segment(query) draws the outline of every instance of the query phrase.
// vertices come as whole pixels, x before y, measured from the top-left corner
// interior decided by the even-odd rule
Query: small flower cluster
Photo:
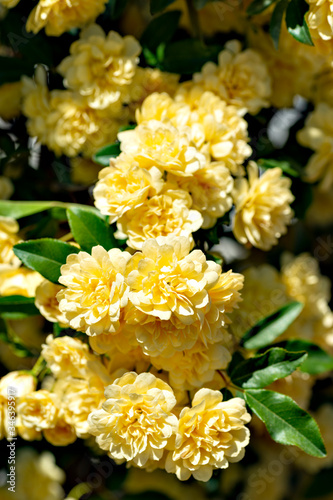
[[[127,239],[127,244],[134,249],[141,249],[145,240],[162,236],[185,236],[192,241],[192,233],[201,228],[210,228],[235,205],[236,213],[233,226],[235,236],[242,244],[249,244],[268,251],[286,231],[293,214],[289,204],[295,199],[290,190],[291,180],[283,177],[279,167],[266,172],[259,178],[257,165],[252,161],[248,167],[249,182],[239,177],[245,174],[243,163],[253,153],[248,144],[247,127],[246,121],[241,116],[245,109],[230,105],[212,92],[195,85],[180,85],[173,99],[167,93],[155,93],[147,97],[136,113],[137,128],[118,133],[122,153],[115,159],[110,159],[110,166],[101,170],[94,192],[95,204],[102,214],[109,216],[110,223],[117,222],[117,237]]]
[[[69,326],[88,335],[91,347],[99,354],[109,353],[110,359],[119,351],[125,353],[137,363],[139,359],[149,362],[158,370],[169,372],[171,385],[181,391],[191,390],[213,380],[217,369],[224,369],[230,360],[233,347],[232,337],[227,331],[229,320],[227,314],[235,308],[240,300],[239,290],[243,287],[243,276],[230,271],[222,274],[220,266],[212,261],[208,261],[200,250],[190,251],[190,241],[183,236],[171,240],[160,237],[155,240],[148,240],[140,251],[132,255],[115,248],[108,252],[101,247],[93,247],[91,255],[85,252],[70,255],[62,269],[61,283],[66,287],[57,294],[60,311]],[[177,377],[172,373],[177,365]],[[220,386],[224,381],[219,377]]]
[[[89,158],[99,149],[115,140],[120,127],[128,125],[137,106],[150,93],[157,89],[173,92],[178,80],[177,76],[150,69],[139,68],[138,64],[141,47],[137,40],[131,36],[122,37],[113,30],[106,34],[100,26],[93,24],[83,29],[80,34],[80,38],[70,46],[70,55],[61,62],[57,70],[64,78],[64,84],[67,90],[48,90],[45,70],[41,67],[37,68],[34,80],[24,77],[22,91],[23,97],[22,112],[28,118],[27,127],[30,135],[35,136],[58,156],[65,154],[70,157],[75,157],[79,154]]]

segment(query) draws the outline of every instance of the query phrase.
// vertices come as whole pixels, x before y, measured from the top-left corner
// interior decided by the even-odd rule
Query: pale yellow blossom
[[[93,355],[90,354],[88,345],[77,339],[67,336],[54,338],[53,335],[49,335],[46,339],[46,343],[42,345],[42,350],[41,354],[46,361],[53,375],[58,378],[63,377],[70,376],[78,378],[85,378],[89,375],[95,359]]]
[[[154,93],[143,102],[141,109],[136,112],[137,123],[143,123],[151,120],[168,121],[179,130],[189,127],[192,141],[199,150],[210,154],[212,158],[223,161],[233,174],[240,174],[245,172],[241,166],[245,159],[251,155],[252,150],[248,145],[247,124],[245,120],[239,116],[237,108],[228,105],[216,95],[211,92],[204,92],[201,87],[194,86],[189,88],[180,87],[173,99],[165,93],[158,94]]]
[[[190,139],[190,130],[186,131],[184,130],[180,131],[170,124],[157,121],[158,120],[151,120],[138,126],[133,130],[129,130],[119,133],[118,137],[121,143],[121,150],[128,154],[144,168],[149,169],[154,166],[158,167],[163,171],[167,171],[180,176],[190,176],[196,171],[204,166],[206,162],[205,156],[196,149]]]
[[[219,55],[217,64],[208,61],[203,67],[200,73],[193,74],[193,83],[185,84],[185,88],[194,84],[200,86],[204,89],[214,92],[222,99],[238,108],[240,113],[248,112],[254,114],[258,113],[261,108],[270,106],[271,86],[271,81],[266,64],[258,52],[252,49],[241,50],[241,43],[235,39],[226,43],[225,48]]]
[[[106,400],[101,409],[93,412],[89,417],[90,431],[96,437],[96,441],[102,449],[107,450],[110,456],[117,460],[130,462],[140,467],[144,467],[150,462],[159,461],[175,432],[177,427],[177,417],[171,413],[176,403],[172,390],[166,383],[148,372],[138,375],[134,372],[128,372],[105,389]]]
[[[18,4],[20,0],[0,0],[0,5],[4,7],[9,9],[14,7]]]
[[[32,11],[28,19],[26,29],[34,33],[38,33],[41,29],[45,28],[46,34],[50,36],[59,36],[65,32],[75,28],[80,28],[93,21],[105,10],[106,0],[97,0],[93,2],[90,0],[71,0],[71,2],[60,0],[39,0],[39,2]]]
[[[43,278],[38,272],[22,267],[16,269],[14,268],[11,269],[7,267],[8,269],[0,270],[0,294],[4,296],[17,295],[21,295],[27,297],[34,297],[36,289],[43,280]]]
[[[181,237],[170,239],[160,237],[155,240],[148,240],[143,246],[142,253],[138,252],[132,257],[127,269],[130,292],[129,298],[134,307],[128,315],[127,321],[136,325],[135,332],[138,341],[146,354],[153,356],[171,356],[174,352],[192,348],[199,339],[206,343],[215,343],[225,340],[225,327],[230,321],[226,314],[232,310],[240,299],[238,290],[242,287],[242,276],[231,272],[222,273],[219,265],[207,260],[204,254],[198,250],[190,252],[190,242],[187,238]]]
[[[128,211],[118,220],[117,227],[121,238],[128,238],[127,242],[128,246],[134,249],[141,249],[146,240],[155,238],[161,236],[182,236],[188,238],[193,246],[192,233],[198,230],[202,225],[203,219],[199,211],[191,209],[192,201],[191,197],[185,190],[179,189],[172,189],[173,185],[170,189],[166,188],[159,194],[152,197],[139,206]]]
[[[39,432],[49,428],[54,427],[57,419],[58,411],[58,399],[54,394],[42,389],[38,391],[32,392],[20,398],[17,408],[17,425],[19,434],[25,438],[25,429]]]
[[[236,179],[233,194],[236,209],[233,224],[233,231],[236,238],[242,244],[249,244],[262,250],[269,250],[277,243],[279,238],[287,232],[287,226],[291,221],[293,212],[290,206],[294,198],[290,190],[291,183],[290,179],[282,176],[282,170],[279,168],[268,169],[259,177],[258,167],[254,162],[250,162],[248,166],[248,180],[244,179]]]
[[[191,178],[171,176],[167,177],[172,181],[176,182],[180,187],[190,193],[192,200],[192,208],[200,212],[203,218],[202,227],[207,228],[213,227],[218,219],[231,209],[232,203],[232,198],[231,194],[233,189],[234,183],[229,170],[223,162],[213,162],[195,172]]]
[[[99,180],[94,189],[95,204],[102,214],[110,216],[110,223],[114,222],[129,210],[136,209],[146,203],[148,199],[162,190],[163,182],[160,170],[153,166],[149,171],[130,161],[125,154],[121,154],[116,160],[110,159],[110,167],[103,168],[99,175]]]
[[[169,373],[169,382],[172,388],[187,390],[191,390],[195,388],[200,388],[213,380],[216,370],[225,369],[231,360],[231,354],[228,348],[221,343],[215,344],[210,344],[206,347],[200,340],[190,349],[182,351],[177,351],[170,357],[167,358],[160,356],[150,358],[153,365],[159,370],[163,369]]]
[[[104,109],[121,99],[122,87],[131,84],[138,62],[138,57],[141,51],[140,43],[131,36],[122,37],[117,33],[111,30],[106,36],[100,25],[92,24],[81,32],[80,39],[72,44],[70,50],[71,55],[65,58],[58,67],[58,71],[64,76],[65,86],[87,97],[88,104],[93,108]]]
[[[62,410],[61,415],[65,422],[71,426],[75,431],[78,438],[87,438],[89,435],[88,417],[91,412],[101,407],[103,401],[105,401],[104,393],[105,383],[97,376],[92,372],[90,378],[82,379],[71,377],[59,378],[56,382],[53,388],[54,392],[57,396]]]
[[[67,259],[66,264],[61,267],[61,276],[58,281],[67,288],[59,292],[57,296],[60,310],[65,316],[67,321],[72,328],[92,336],[109,332],[116,332],[119,327],[120,310],[127,305],[129,290],[124,278],[126,264],[130,258],[130,254],[114,248],[108,252],[100,246],[92,248],[92,255],[85,252],[79,252],[79,254],[71,254]]]
[[[63,287],[50,282],[44,279],[36,289],[35,304],[44,318],[51,322],[66,325],[67,322],[64,314],[60,312],[59,307],[59,303],[56,296],[59,291],[63,289]]]
[[[304,128],[298,132],[297,137],[299,143],[315,151],[315,152],[310,158],[305,170],[305,180],[312,183],[319,181],[319,187],[321,191],[330,191],[333,186],[333,128],[332,124],[333,108],[325,103],[318,103],[313,112],[309,114],[306,120]]]
[[[234,398],[222,403],[222,394],[218,391],[213,391],[209,389],[201,389],[195,395],[192,401],[192,408],[184,407],[179,416],[179,423],[175,443],[175,450],[169,452],[166,462],[166,472],[175,472],[179,480],[187,480],[192,474],[195,479],[202,481],[208,481],[211,477],[214,469],[223,469],[228,467],[229,463],[238,462],[244,457],[246,447],[249,442],[250,433],[245,424],[250,422],[251,416],[247,413],[245,403],[241,398]]]

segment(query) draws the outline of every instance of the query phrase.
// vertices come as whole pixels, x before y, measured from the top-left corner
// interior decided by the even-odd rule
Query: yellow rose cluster
[[[204,388],[197,392],[192,401],[192,408],[184,407],[178,417],[171,410],[175,410],[176,400],[169,385],[149,373],[136,374],[130,371],[115,381],[104,390],[106,399],[100,410],[93,411],[89,417],[90,431],[96,436],[98,444],[118,463],[125,461],[130,465],[153,470],[157,467],[164,466],[167,472],[176,473],[179,479],[186,480],[191,476],[202,481],[208,481],[211,477],[214,469],[222,469],[228,467],[229,463],[240,461],[244,455],[244,449],[249,441],[249,431],[245,426],[251,418],[246,410],[244,400],[235,398],[222,403],[222,393]]]
[[[100,26],[91,23],[81,31],[79,39],[70,46],[70,55],[61,62],[57,70],[64,78],[65,90],[49,90],[45,70],[41,67],[37,68],[34,79],[23,77],[23,93],[22,111],[27,118],[27,128],[30,135],[35,136],[58,156],[64,154],[70,157],[75,157],[80,154],[89,158],[102,147],[115,141],[119,128],[128,124],[136,108],[148,94],[155,90],[164,90],[172,92],[177,84],[178,77],[156,70],[139,68],[138,64],[141,47],[137,40],[131,36],[122,37],[113,30],[106,34]]]
[[[247,124],[242,115],[247,109],[248,102],[238,100],[230,104],[225,98],[192,82],[180,85],[173,98],[166,93],[154,93],[146,98],[136,113],[137,127],[118,133],[122,153],[116,158],[110,160],[110,166],[101,170],[94,192],[95,204],[102,214],[109,216],[110,223],[117,222],[117,237],[127,239],[128,246],[139,251],[146,239],[162,236],[185,236],[193,241],[192,234],[200,228],[211,228],[235,203],[236,211],[233,227],[236,238],[243,244],[249,244],[268,251],[285,232],[293,214],[289,204],[295,199],[290,191],[291,181],[282,177],[282,171],[277,167],[259,177],[257,167],[253,161],[248,168],[249,181],[238,178],[245,174],[244,163],[253,152],[248,144]]]
[[[159,237],[145,242],[141,251],[132,255],[114,248],[108,252],[101,247],[94,247],[91,254],[81,252],[69,256],[66,265],[62,266],[62,275],[59,281],[66,287],[57,293],[60,311],[70,327],[87,334],[92,348],[100,354],[109,352],[112,360],[112,355],[121,352],[147,360],[158,370],[164,370],[170,373],[171,385],[181,391],[190,390],[214,379],[217,369],[224,369],[231,359],[232,339],[226,328],[230,321],[227,314],[235,308],[240,300],[239,290],[243,287],[243,276],[229,271],[223,274],[219,265],[207,260],[200,250],[190,251],[190,240],[184,237],[170,238]],[[179,378],[171,375],[176,365]],[[219,383],[223,385],[223,380],[219,377]]]

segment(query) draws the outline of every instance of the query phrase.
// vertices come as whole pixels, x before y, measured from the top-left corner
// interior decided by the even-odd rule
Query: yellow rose
[[[152,357],[151,362],[158,370],[162,369],[169,372],[169,382],[172,387],[181,390],[191,390],[195,388],[200,388],[208,382],[212,381],[217,369],[225,369],[231,360],[231,354],[228,348],[222,344],[209,344],[207,347],[202,341],[198,341],[191,349],[180,351],[176,351],[172,356],[167,358],[162,356]]]
[[[54,427],[56,422],[59,409],[59,402],[55,394],[54,394],[42,389],[43,390],[36,391],[21,397],[17,409],[17,425],[19,433],[24,436],[24,429],[30,429],[34,431],[42,431],[42,430]]]
[[[98,376],[94,376],[94,372],[91,372],[91,377],[85,379],[81,379],[70,377],[61,378],[56,381],[53,388],[54,392],[57,396],[61,406],[61,416],[63,420],[75,430],[77,437],[81,438],[85,438],[89,437],[88,415],[93,411],[101,407],[103,401],[105,401],[104,392],[105,384]]]
[[[93,411],[89,417],[90,431],[96,437],[96,441],[102,449],[107,450],[111,458],[121,461],[125,460],[140,467],[145,467],[151,462],[159,461],[174,434],[177,427],[177,417],[171,413],[176,403],[172,390],[167,384],[150,373],[143,373],[138,375],[134,372],[128,372],[105,389],[106,400],[101,410]]]
[[[190,130],[186,131],[180,131],[170,124],[157,121],[158,120],[151,120],[137,126],[134,130],[129,130],[119,133],[118,137],[121,143],[121,150],[129,155],[143,168],[149,169],[154,166],[179,176],[190,176],[197,170],[205,165],[206,159],[204,155],[197,150],[191,142],[190,137]]]
[[[65,32],[75,28],[80,28],[93,21],[105,10],[106,0],[97,0],[93,2],[89,0],[73,0],[69,3],[62,0],[39,0],[38,4],[31,12],[27,22],[26,28],[28,32],[37,33],[45,27],[46,34],[50,36],[59,36]]]
[[[241,52],[241,43],[236,40],[226,42],[225,49],[219,54],[217,66],[214,62],[209,62],[204,65],[200,73],[193,74],[193,83],[200,86],[204,89],[214,92],[224,101],[239,108],[240,113],[248,112],[252,114],[258,113],[261,108],[270,106],[271,86],[271,80],[265,63],[259,53],[252,49],[247,49]]]
[[[61,410],[60,411],[54,427],[46,429],[44,429],[43,434],[46,440],[50,443],[55,446],[67,446],[77,440],[77,436],[74,427],[66,422]]]
[[[119,118],[119,109],[114,113],[109,110],[97,110],[90,107],[85,97],[68,90],[48,90],[45,69],[39,66],[36,71],[34,80],[23,76],[23,97],[22,112],[28,118],[27,127],[29,134],[33,137],[37,137],[39,141],[53,151],[58,156],[65,154],[70,157],[74,157],[81,153],[90,158],[98,149],[115,140],[120,126],[128,120],[125,112]]]
[[[110,216],[110,223],[114,222],[129,210],[136,209],[146,203],[150,197],[161,191],[163,184],[162,175],[159,169],[153,167],[148,171],[133,163],[130,160],[126,155],[122,154],[116,159],[110,161],[110,167],[103,168],[99,175],[99,180],[94,189],[95,204],[102,214]]]
[[[189,126],[192,141],[200,151],[209,153],[214,159],[223,161],[233,174],[239,175],[245,173],[242,164],[247,157],[251,155],[252,150],[248,145],[247,122],[239,116],[237,108],[229,106],[216,95],[211,92],[204,92],[201,87],[181,86],[173,99],[165,93],[160,94],[154,93],[143,102],[141,110],[137,110],[136,117],[138,123],[143,123],[155,120],[169,122],[178,129],[186,131]]]
[[[93,24],[82,30],[79,40],[72,44],[70,50],[71,55],[65,58],[58,67],[58,71],[64,76],[65,86],[87,97],[87,102],[92,108],[103,109],[120,100],[123,86],[128,86],[132,81],[139,59],[138,57],[141,51],[141,47],[138,41],[132,36],[121,37],[117,32],[111,31],[106,35],[99,25]]]
[[[46,343],[42,345],[42,349],[41,354],[46,361],[51,371],[56,378],[70,376],[78,378],[86,378],[91,372],[91,370],[96,364],[97,359],[90,353],[88,345],[77,339],[67,336],[54,338],[53,335],[49,335],[46,339]]]
[[[214,226],[218,218],[222,216],[231,209],[232,203],[231,193],[233,188],[234,183],[229,171],[225,166],[223,162],[213,162],[195,172],[192,177],[183,177],[169,176],[170,181],[175,182],[183,189],[189,192],[192,198],[192,208],[200,212],[203,217],[202,228],[210,228]]]
[[[34,297],[36,289],[41,282],[43,281],[43,277],[39,273],[23,267],[16,269],[12,269],[8,268],[6,269],[0,270],[0,295],[6,296],[15,295],[21,295],[27,297]]]
[[[244,245],[249,244],[253,246],[267,251],[271,249],[273,245],[277,244],[279,238],[287,232],[287,225],[290,224],[293,214],[290,204],[295,199],[290,190],[291,183],[290,179],[282,176],[282,172],[280,168],[267,169],[259,178],[258,166],[254,162],[250,162],[248,166],[248,173],[249,179],[236,179],[234,187],[233,196],[236,208],[233,225],[233,231],[237,240]]]
[[[308,318],[313,317],[321,317],[330,312],[329,303],[331,296],[331,283],[329,278],[321,275],[319,265],[316,259],[309,254],[304,253],[294,257],[289,254],[284,254],[282,258],[282,268],[281,277],[289,296],[295,300],[303,303],[304,305],[301,315]]]
[[[192,348],[199,338],[205,343],[215,343],[225,340],[225,327],[229,321],[225,313],[230,312],[240,299],[238,291],[242,286],[242,276],[230,272],[222,274],[220,266],[211,261],[207,261],[203,253],[198,250],[190,252],[190,243],[187,238],[181,237],[170,239],[160,237],[155,240],[148,240],[143,246],[142,253],[138,252],[132,257],[127,270],[130,289],[129,300],[135,308],[128,312],[127,321],[136,325],[135,334],[145,353],[152,356],[171,356],[174,352]]]
[[[332,124],[333,108],[323,102],[316,105],[314,111],[307,117],[304,128],[298,132],[297,137],[299,143],[316,151],[310,158],[305,170],[305,180],[312,183],[319,181],[319,189],[326,192],[331,190],[333,186],[333,128]]]
[[[175,186],[170,185],[170,189],[166,186],[160,194],[153,196],[141,205],[126,212],[117,222],[118,236],[128,238],[127,242],[128,246],[134,249],[141,249],[146,240],[162,236],[185,237],[193,244],[192,233],[198,230],[202,225],[203,219],[200,213],[196,210],[191,209],[192,201],[191,197],[186,191],[179,189],[171,189]]]
[[[118,249],[113,249],[108,252],[100,246],[92,248],[92,255],[85,252],[79,252],[79,254],[71,254],[67,259],[67,263],[61,267],[61,276],[58,281],[66,287],[57,294],[60,310],[65,316],[71,328],[84,332],[92,336],[107,332],[114,333],[119,327],[120,310],[127,305],[129,290],[124,278],[125,267],[131,255]]]
[[[63,287],[50,282],[44,279],[36,289],[35,304],[44,318],[51,322],[66,325],[66,319],[65,315],[60,312],[59,307],[59,303],[56,296],[59,291],[63,289]]]
[[[128,93],[127,100],[133,121],[135,121],[136,110],[141,106],[146,97],[157,92],[162,93],[166,93],[170,95],[174,95],[178,87],[179,75],[165,72],[155,68],[145,68],[137,67],[131,84],[128,89]]]
[[[312,38],[316,46],[317,46],[325,53],[331,53],[332,49],[332,45],[330,42],[333,37],[333,4],[332,0],[306,0],[309,5],[309,10],[306,14],[306,21]]]
[[[244,426],[251,421],[251,416],[247,413],[244,400],[240,398],[234,398],[222,403],[222,394],[218,391],[213,391],[209,389],[201,389],[195,395],[192,401],[192,408],[185,407],[180,413],[174,451],[169,451],[165,464],[167,472],[175,472],[179,480],[187,480],[192,474],[195,479],[202,481],[208,481],[211,477],[214,469],[223,469],[228,467],[229,463],[238,462],[244,457],[245,447],[249,443],[250,431]]]

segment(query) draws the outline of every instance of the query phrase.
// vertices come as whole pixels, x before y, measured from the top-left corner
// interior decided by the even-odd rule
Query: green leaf
[[[155,52],[157,47],[163,43],[169,42],[172,38],[178,26],[181,14],[181,11],[177,10],[172,10],[174,11],[167,12],[155,18],[149,23],[142,36],[140,42],[143,47],[147,47],[150,51]]]
[[[289,0],[279,0],[274,9],[271,17],[269,29],[271,37],[272,37],[273,43],[277,51],[279,45],[279,41],[282,23],[283,17],[286,9],[288,5]]]
[[[299,177],[302,173],[300,169],[297,169],[290,164],[290,162],[286,161],[279,161],[272,159],[259,159],[258,162],[259,166],[265,169],[275,168],[279,168],[285,173],[291,176],[295,177]]]
[[[93,161],[94,161],[99,164],[105,166],[109,166],[110,162],[110,158],[114,158],[120,155],[121,151],[120,149],[120,145],[119,141],[114,143],[106,146],[100,149],[93,157]]]
[[[67,256],[74,253],[79,253],[80,250],[76,247],[67,243],[55,239],[45,238],[43,239],[33,240],[20,243],[14,246],[13,250],[15,254],[27,267],[36,271],[53,283],[57,283],[61,274],[60,269],[62,265],[66,263]]]
[[[304,306],[302,303],[295,301],[284,306],[269,316],[261,320],[245,334],[241,341],[243,346],[248,349],[254,349],[264,347],[268,345],[284,332],[293,322],[298,317]]]
[[[41,201],[6,201],[0,200],[0,216],[13,217],[11,218],[17,219],[38,213],[51,208],[57,204],[55,202]]]
[[[103,246],[107,251],[116,246],[109,224],[100,216],[96,215],[89,211],[82,208],[75,207],[67,210],[67,215],[71,231],[75,240],[80,246],[83,251],[91,252],[92,247],[99,245]]]
[[[167,7],[173,3],[174,3],[175,0],[151,0],[150,3],[150,11],[152,15],[156,15],[155,14],[162,11]]]
[[[308,373],[312,375],[317,375],[328,371],[333,370],[333,357],[320,347],[313,343],[306,340],[300,339],[291,339],[277,344],[277,345],[291,352],[301,351],[305,351],[308,355],[306,360],[302,364],[300,368],[301,371]]]
[[[254,0],[249,6],[246,11],[247,14],[251,16],[259,14],[265,10],[277,0]]]
[[[163,64],[164,71],[167,71],[180,74],[192,74],[201,70],[202,66],[207,62],[212,61],[217,61],[218,54],[222,50],[222,46],[210,45],[204,45],[201,41],[193,39],[187,39],[185,40],[181,40],[170,44],[166,46]]]
[[[26,297],[18,295],[8,296],[0,297],[0,315],[9,319],[22,319],[28,316],[37,315],[39,314],[39,310],[36,308],[34,298]]]
[[[109,0],[109,6],[112,20],[113,19],[118,19],[123,13],[125,9],[128,2],[128,0]]]
[[[245,398],[247,403],[256,415],[264,422],[269,433],[274,440],[280,444],[297,446],[310,455],[317,457],[323,457],[327,454],[325,448],[318,426],[313,418],[308,413],[303,410],[288,396],[272,391],[261,389],[252,389],[245,391]]]
[[[313,46],[314,45],[311,37],[310,32],[305,20],[305,15],[309,9],[308,3],[304,0],[291,0],[287,8],[286,13],[286,22],[287,28],[289,32],[295,39],[304,44]]]
[[[289,352],[281,348],[273,348],[264,353],[245,360],[233,367],[228,373],[232,381],[236,386],[244,388],[262,388],[267,386],[279,379],[286,377],[296,370],[296,368],[302,364],[307,357],[307,353],[301,352]]]

